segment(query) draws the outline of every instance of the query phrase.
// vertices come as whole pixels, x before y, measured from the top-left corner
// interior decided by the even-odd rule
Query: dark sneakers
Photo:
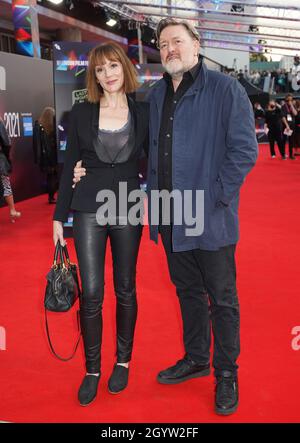
[[[110,378],[108,382],[108,389],[111,394],[117,394],[126,388],[128,383],[129,368],[127,368],[123,366],[115,364]]]
[[[175,384],[183,382],[193,378],[196,378],[206,376],[210,374],[210,364],[202,365],[195,362],[186,355],[183,359],[179,360],[175,365],[164,370],[159,373],[157,377],[157,381],[162,384]]]
[[[236,375],[229,371],[222,371],[222,373],[216,376],[215,402],[215,412],[220,415],[227,415],[231,414],[235,412],[238,406],[238,380]]]
[[[96,398],[99,380],[101,376],[87,375],[84,378],[79,390],[78,395],[78,399],[81,406],[86,406],[88,405]]]

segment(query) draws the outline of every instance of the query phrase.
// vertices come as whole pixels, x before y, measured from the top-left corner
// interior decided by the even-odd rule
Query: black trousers
[[[293,132],[291,136],[284,136],[284,146],[288,140],[289,150],[289,157],[293,157],[294,156],[294,152],[293,152],[295,144],[295,137],[294,128],[290,128],[294,131]]]
[[[54,194],[57,192],[59,185],[59,183],[57,169],[56,167],[48,167],[46,172],[46,176],[47,190],[49,200],[53,199],[54,198]]]
[[[285,155],[285,142],[281,131],[280,130],[276,131],[271,130],[268,132],[268,136],[270,148],[270,152],[271,156],[275,156],[275,142],[277,142],[278,148],[281,156],[284,157]]]
[[[228,370],[236,373],[238,366],[236,362],[240,352],[240,337],[239,333],[240,323],[239,306],[236,287],[235,244],[221,248],[217,251],[209,251],[197,249],[183,252],[172,252],[172,243],[171,234],[173,229],[169,226],[160,226],[160,232],[164,248],[166,253],[171,280],[175,285],[180,304],[183,323],[183,338],[186,353],[195,361],[202,365],[210,361],[210,347],[211,341],[210,322],[213,330],[214,342],[213,364],[216,376],[223,370]]]
[[[124,363],[130,361],[132,352],[134,333],[137,315],[136,286],[136,265],[142,230],[142,226],[120,225],[111,225],[101,226],[97,222],[95,213],[76,212],[74,214],[73,231],[82,285],[82,296],[80,306],[80,317],[84,346],[87,372],[94,373],[100,372],[101,364],[102,320],[102,308],[104,296],[104,272],[106,247],[108,236],[110,240],[113,260],[113,275],[115,292],[117,299],[116,314],[117,343],[116,347],[117,362]]]

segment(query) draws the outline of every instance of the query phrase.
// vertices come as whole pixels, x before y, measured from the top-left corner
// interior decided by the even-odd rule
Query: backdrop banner
[[[52,62],[44,60],[8,53],[0,52],[0,116],[4,120],[7,131],[11,139],[12,145],[11,153],[13,168],[11,179],[15,200],[20,201],[40,194],[45,191],[45,176],[41,174],[38,166],[34,164],[32,141],[32,130],[34,122],[39,116],[45,106],[54,106],[53,85]]]

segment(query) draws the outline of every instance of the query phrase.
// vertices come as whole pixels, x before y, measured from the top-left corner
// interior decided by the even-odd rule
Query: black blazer
[[[96,196],[99,191],[105,189],[113,190],[117,195],[119,181],[127,182],[128,193],[135,189],[139,189],[138,165],[143,149],[147,152],[149,117],[149,107],[148,103],[137,102],[127,94],[129,110],[133,118],[135,137],[134,145],[128,160],[122,163],[103,163],[96,154],[95,148],[98,138],[99,114],[99,105],[86,102],[74,105],[70,114],[67,147],[63,171],[60,182],[59,193],[53,219],[60,221],[66,221],[70,209],[86,212],[96,212],[100,205],[96,200]],[[80,182],[76,184],[75,190],[72,187],[74,166],[78,160],[82,160],[83,165],[86,169],[86,176],[82,177]]]

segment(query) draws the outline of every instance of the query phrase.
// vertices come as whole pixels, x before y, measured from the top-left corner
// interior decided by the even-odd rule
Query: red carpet
[[[44,329],[43,300],[46,274],[52,259],[51,216],[53,208],[47,204],[45,195],[18,204],[17,208],[22,211],[22,218],[14,224],[9,223],[7,207],[0,210],[0,263],[1,275],[0,326],[6,330],[6,350],[0,350],[0,420],[18,422],[300,422],[299,406],[300,386],[299,382],[300,352],[292,349],[292,329],[300,324],[300,299],[299,295],[300,253],[299,219],[300,215],[300,157],[295,161],[270,160],[267,148],[261,146],[258,163],[248,178],[242,191],[240,212],[241,226],[241,240],[237,250],[238,284],[241,308],[241,355],[239,360],[240,406],[236,414],[226,418],[215,416],[213,409],[214,387],[213,376],[197,379],[175,386],[163,386],[156,383],[156,373],[183,356],[179,307],[174,290],[169,281],[166,263],[161,245],[156,246],[148,240],[148,229],[144,230],[138,265],[138,287],[139,309],[135,346],[128,389],[118,396],[110,395],[107,390],[107,382],[113,365],[115,348],[114,305],[110,254],[107,263],[106,292],[104,315],[103,368],[97,401],[87,408],[80,407],[77,402],[77,390],[84,374],[82,346],[72,362],[63,363],[52,357],[48,348]],[[75,318],[74,314],[51,314],[50,320],[60,352],[68,353],[76,335]],[[69,238],[70,253],[74,259],[73,241]]]

